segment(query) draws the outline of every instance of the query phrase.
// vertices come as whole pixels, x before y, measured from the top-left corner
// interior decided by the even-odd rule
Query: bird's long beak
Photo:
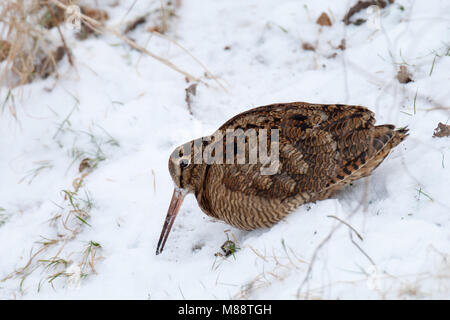
[[[169,234],[180,207],[184,199],[185,195],[185,191],[181,189],[175,188],[173,194],[168,211],[164,224],[157,247],[156,251],[156,255],[160,254],[163,250]]]

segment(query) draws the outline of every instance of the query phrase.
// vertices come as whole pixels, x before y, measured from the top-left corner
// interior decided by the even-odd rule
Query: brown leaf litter
[[[0,62],[4,61],[9,55],[9,51],[10,53],[11,46],[10,42],[9,42],[5,40],[0,40]]]
[[[434,130],[433,137],[446,137],[450,136],[450,125],[447,125],[440,122],[436,128]]]
[[[367,21],[364,19],[359,19],[353,22],[350,20],[352,16],[365,9],[373,5],[375,5],[381,8],[381,9],[385,8],[388,4],[392,4],[396,0],[387,0],[389,1],[381,0],[371,0],[363,1],[359,0],[355,5],[351,7],[345,15],[342,21],[347,25],[352,24],[356,25],[360,25]]]
[[[302,45],[302,49],[306,51],[314,51],[316,50],[315,46],[314,46],[311,44],[307,42],[304,42]]]
[[[322,12],[322,13],[317,20],[316,23],[322,26],[332,26],[332,23],[328,15],[324,12]]]
[[[397,78],[400,83],[408,83],[413,81],[411,75],[407,69],[406,66],[402,65],[402,67],[401,65],[397,74]]]

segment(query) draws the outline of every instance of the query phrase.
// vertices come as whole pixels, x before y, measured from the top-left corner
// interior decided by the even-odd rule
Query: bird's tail
[[[394,132],[394,137],[392,140],[392,144],[391,148],[395,147],[396,146],[404,140],[409,134],[409,130],[407,126],[405,126],[405,127],[397,129]]]
[[[409,128],[405,127],[397,129],[392,125],[387,124],[387,125],[376,126],[374,136],[373,142],[373,146],[376,152],[378,152],[384,149],[388,151],[395,147],[403,141],[408,135]]]

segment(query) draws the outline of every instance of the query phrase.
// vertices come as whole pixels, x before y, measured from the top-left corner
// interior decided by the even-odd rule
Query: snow
[[[169,37],[185,48],[214,74],[226,90],[212,79],[203,76],[205,70],[188,54],[174,43],[151,35],[146,31],[149,21],[129,34],[136,42],[204,81],[198,85],[190,115],[185,100],[185,90],[189,85],[183,76],[159,62],[134,50],[112,35],[104,35],[79,42],[66,27],[64,32],[75,59],[76,69],[71,68],[66,58],[59,64],[59,80],[53,76],[13,90],[17,119],[10,113],[10,100],[0,117],[0,280],[0,298],[11,299],[217,299],[241,298],[272,299],[316,298],[321,299],[420,299],[450,298],[450,211],[449,180],[450,138],[432,138],[433,128],[449,119],[450,41],[450,2],[443,0],[400,0],[382,10],[380,30],[370,29],[367,24],[346,26],[340,21],[354,1],[198,1],[183,1],[170,25]],[[155,256],[156,246],[174,187],[167,168],[168,157],[175,147],[192,139],[210,134],[230,117],[255,106],[291,101],[360,104],[376,112],[377,124],[392,123],[397,127],[410,126],[410,137],[396,148],[370,178],[358,181],[330,199],[302,206],[271,229],[245,232],[213,220],[202,213],[192,195],[186,197],[162,255]],[[99,6],[110,14],[109,26],[123,29],[125,23],[160,6],[160,2],[139,1],[125,17],[131,3],[104,1]],[[87,158],[105,159],[85,178],[76,196],[79,205],[89,213],[85,223],[74,217],[73,209],[63,191],[74,191],[73,181],[82,175],[77,171],[81,160]],[[214,256],[228,237],[237,241],[241,249],[227,259]],[[401,85],[395,78],[400,64],[407,65],[415,81]],[[314,22],[324,10],[331,16],[333,27],[320,27]],[[28,260],[50,239],[59,241],[36,255],[25,270]],[[42,261],[58,257],[68,262],[52,267]],[[318,46],[315,52],[302,50],[303,41]],[[0,101],[4,102],[9,90],[1,88]],[[346,50],[335,49],[346,38]],[[448,109],[426,111],[440,105]],[[359,239],[349,226],[355,229],[364,240]],[[88,263],[94,255],[93,269]],[[68,216],[66,228],[61,222]]]

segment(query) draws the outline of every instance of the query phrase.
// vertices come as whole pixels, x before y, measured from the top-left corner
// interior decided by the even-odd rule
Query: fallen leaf
[[[332,23],[328,15],[324,12],[319,16],[319,17],[316,22],[318,24],[322,26],[331,26],[332,24]]]
[[[310,51],[315,51],[316,49],[313,45],[307,42],[304,42],[302,45],[303,50]]]
[[[450,136],[450,125],[442,124],[444,123],[439,123],[437,127],[434,130],[433,137],[446,137]]]
[[[400,83],[408,83],[412,81],[411,75],[405,66],[401,65],[397,74],[397,78]]]
[[[375,5],[381,8],[385,8],[388,4],[385,0],[368,0],[366,1],[358,1],[355,5],[350,8],[344,17],[342,21],[347,25],[351,24],[360,25],[362,24],[367,20],[363,19],[359,19],[354,22],[350,21],[350,18],[354,15],[362,10],[367,8],[373,5]],[[394,0],[388,0],[389,4],[393,4]]]
[[[92,159],[88,158],[86,158],[82,160],[79,166],[79,171],[80,173],[84,171],[86,169],[92,168],[91,167],[91,163]]]
[[[8,56],[11,48],[11,44],[7,41],[3,40],[0,40],[0,62],[4,61]]]

